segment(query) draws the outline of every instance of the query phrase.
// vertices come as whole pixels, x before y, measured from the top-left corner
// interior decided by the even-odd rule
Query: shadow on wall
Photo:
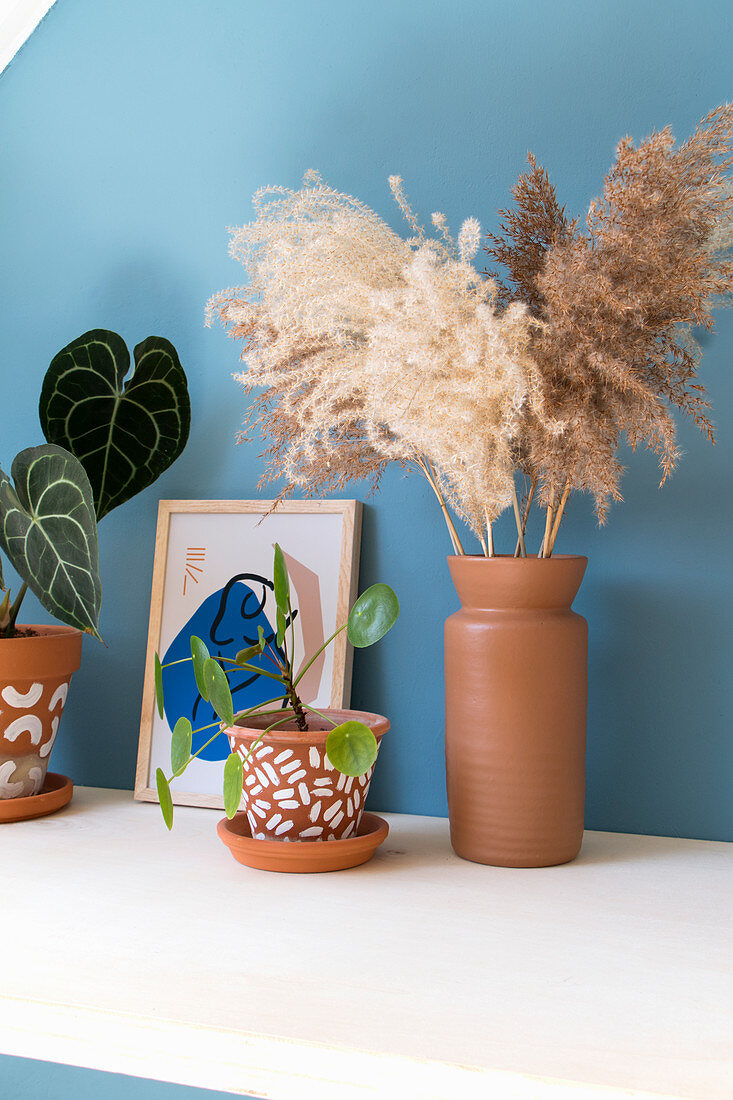
[[[733,764],[733,744],[722,716],[726,703],[724,656],[730,629],[705,582],[686,575],[683,583],[671,576],[654,585],[650,580],[602,583],[594,593],[590,640],[590,691],[588,725],[587,827],[615,830],[623,820],[626,831],[724,840],[714,826],[715,812],[707,816],[705,804],[720,805]]]
[[[379,508],[379,499],[374,497],[364,506],[359,591],[383,577],[394,587],[400,601],[400,620],[380,645],[354,653],[354,675],[351,704],[354,708],[381,713],[389,717],[392,726],[380,749],[380,765],[375,771],[369,795],[368,809],[446,816],[443,678],[443,622],[459,606],[445,561],[447,539],[439,512],[421,480],[393,468],[385,474],[385,492],[400,492],[401,522],[398,526]]]

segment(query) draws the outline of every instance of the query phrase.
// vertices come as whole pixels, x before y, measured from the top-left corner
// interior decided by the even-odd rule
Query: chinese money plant
[[[258,642],[237,654],[235,658],[212,657],[202,639],[191,636],[191,664],[197,687],[203,701],[211,704],[219,720],[194,730],[188,717],[180,717],[174,725],[171,741],[171,776],[167,778],[161,767],[156,770],[156,783],[163,819],[170,830],[173,823],[173,805],[170,786],[220,733],[235,722],[234,704],[227,677],[229,672],[245,670],[273,681],[273,698],[237,714],[237,723],[245,725],[247,719],[272,718],[249,748],[248,757],[270,731],[289,723],[302,732],[308,732],[308,713],[316,714],[333,726],[326,740],[326,754],[334,768],[348,776],[359,776],[368,771],[377,759],[377,739],[369,727],[359,720],[336,721],[299,697],[298,684],[323,651],[345,630],[350,643],[357,648],[366,648],[376,643],[392,628],[399,615],[399,602],[393,590],[384,583],[372,585],[354,603],[346,621],[312,654],[307,654],[296,673],[294,618],[288,572],[281,547],[275,544],[273,579],[277,627],[274,638],[267,638],[262,626],[258,626]],[[243,786],[243,757],[232,751],[224,762],[223,793],[226,814],[231,819],[239,808]],[[163,665],[155,653],[155,682],[158,713],[164,715]],[[193,736],[211,728],[215,732],[196,752],[192,752]]]

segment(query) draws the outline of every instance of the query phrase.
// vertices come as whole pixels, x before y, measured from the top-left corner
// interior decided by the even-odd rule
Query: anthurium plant
[[[168,829],[173,827],[173,806],[170,785],[220,733],[222,727],[231,727],[235,720],[232,695],[227,677],[229,673],[243,669],[273,680],[273,698],[237,715],[237,720],[273,718],[248,750],[248,757],[270,731],[291,722],[304,733],[309,729],[309,714],[314,714],[333,725],[326,740],[326,754],[334,769],[353,777],[365,774],[376,761],[378,747],[374,732],[360,720],[337,721],[303,700],[298,693],[298,684],[323,651],[345,630],[349,641],[355,648],[366,648],[378,642],[394,625],[399,615],[399,600],[390,586],[380,583],[370,586],[354,603],[346,620],[313,654],[306,657],[296,673],[294,619],[287,566],[280,546],[275,544],[273,579],[277,622],[276,632],[269,640],[260,625],[257,643],[239,652],[235,658],[212,657],[203,641],[197,636],[191,636],[191,662],[197,687],[203,700],[211,703],[219,720],[194,730],[188,717],[180,717],[175,723],[171,740],[171,776],[167,778],[161,767],[156,770],[156,784],[163,817]],[[239,808],[243,787],[243,757],[233,751],[224,763],[223,794],[227,817],[232,818]],[[158,712],[162,719],[164,712],[163,664],[155,653],[155,683]],[[193,735],[215,727],[213,736],[192,753]]]
[[[185,374],[173,345],[161,337],[149,337],[134,348],[135,371],[129,379],[130,356],[123,339],[112,331],[97,329],[84,334],[61,350],[52,360],[42,386],[39,413],[47,444],[22,450],[12,463],[10,477],[0,467],[0,547],[22,580],[14,601],[5,585],[0,562],[0,638],[14,637],[19,610],[28,589],[32,591],[46,610],[63,623],[98,637],[101,597],[97,521],[153,482],[179,456],[187,441],[190,424],[190,405]]]

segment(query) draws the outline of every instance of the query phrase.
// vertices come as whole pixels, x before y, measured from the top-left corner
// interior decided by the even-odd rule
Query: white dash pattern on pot
[[[356,780],[341,773],[331,764],[322,746],[308,745],[287,748],[276,745],[258,745],[250,756],[251,739],[229,734],[231,749],[239,754],[243,760],[244,778],[242,802],[253,838],[286,841],[322,841],[347,838],[357,831],[372,774],[373,768]]]

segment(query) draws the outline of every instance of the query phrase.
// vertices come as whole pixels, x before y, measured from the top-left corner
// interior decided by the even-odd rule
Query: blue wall
[[[5,1100],[103,1100],[188,1100],[226,1100],[233,1094],[195,1088],[188,1088],[171,1084],[46,1063],[22,1058],[0,1057],[0,1096]]]
[[[445,0],[275,0],[257,4],[243,0],[60,0],[0,80],[2,265],[0,390],[4,411],[0,460],[7,465],[19,448],[41,440],[35,405],[46,365],[63,344],[92,326],[117,328],[131,344],[153,332],[175,342],[190,378],[195,419],[188,451],[154,488],[102,522],[104,596],[102,627],[108,650],[87,640],[83,666],[75,680],[53,766],[81,783],[128,787],[133,784],[157,497],[251,497],[262,469],[257,447],[234,447],[245,404],[232,375],[238,350],[221,332],[203,328],[203,306],[211,292],[238,281],[242,269],[227,257],[226,226],[250,219],[250,193],[267,181],[296,186],[304,169],[314,165],[338,187],[357,194],[399,226],[385,179],[400,172],[420,214],[444,209],[454,227],[470,213],[492,227],[530,147],[547,166],[571,212],[584,212],[612,159],[615,143],[627,131],[638,137],[668,122],[684,137],[707,110],[731,95],[730,49],[733,9],[728,0],[555,1]],[[559,549],[589,554],[590,566],[577,606],[591,625],[588,825],[600,828],[733,839],[731,661],[733,511],[730,481],[733,323],[723,316],[718,333],[707,339],[703,376],[713,397],[720,434],[717,449],[683,427],[684,464],[661,493],[653,458],[632,455],[623,504],[599,532],[587,500],[573,501]],[[399,628],[375,651],[357,656],[353,702],[391,715],[394,724],[374,788],[373,804],[390,809],[443,815],[441,622],[457,605],[443,559],[448,547],[440,519],[424,485],[392,471],[365,513],[361,582],[387,579],[399,591],[404,609]],[[514,545],[508,519],[498,540]]]

